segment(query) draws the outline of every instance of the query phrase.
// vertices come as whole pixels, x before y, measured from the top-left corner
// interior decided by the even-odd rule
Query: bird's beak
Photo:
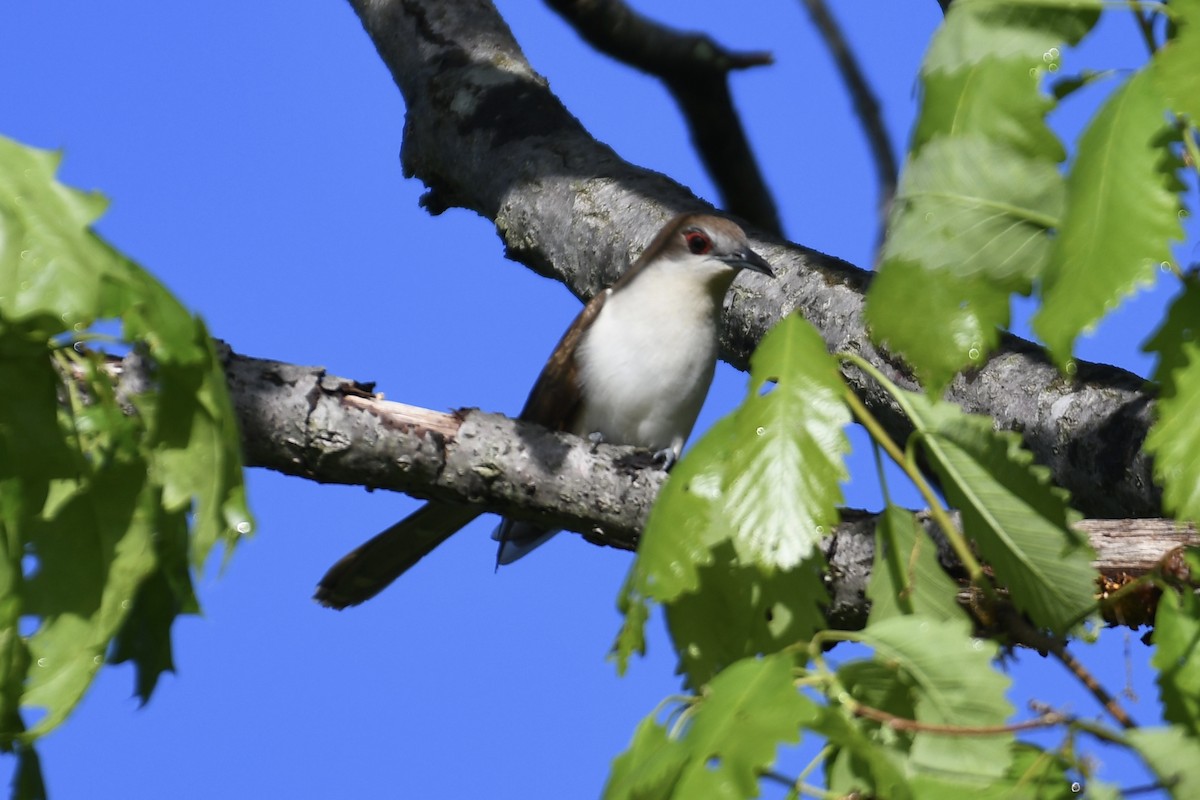
[[[737,269],[744,269],[763,274],[769,277],[774,277],[775,275],[768,262],[761,256],[749,248],[742,250],[721,258],[726,264]]]

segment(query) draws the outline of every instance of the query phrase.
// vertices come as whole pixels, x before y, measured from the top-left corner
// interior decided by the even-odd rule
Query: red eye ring
[[[694,254],[699,255],[708,253],[712,248],[712,243],[708,236],[698,230],[690,230],[685,233],[685,238],[689,251]]]

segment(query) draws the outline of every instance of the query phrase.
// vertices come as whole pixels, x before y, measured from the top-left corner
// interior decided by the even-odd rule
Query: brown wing
[[[535,422],[555,430],[571,430],[581,410],[582,396],[579,381],[579,368],[575,355],[582,336],[594,320],[609,295],[611,290],[603,290],[588,302],[565,332],[539,376],[530,393],[520,416],[523,420]]]

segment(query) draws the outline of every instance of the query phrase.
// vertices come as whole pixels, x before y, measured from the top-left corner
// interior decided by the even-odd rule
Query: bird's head
[[[709,280],[727,285],[740,270],[749,270],[773,277],[774,273],[766,260],[752,249],[744,232],[739,225],[726,218],[707,214],[685,214],[675,218],[665,226],[643,255],[641,261],[645,262],[660,258]]]

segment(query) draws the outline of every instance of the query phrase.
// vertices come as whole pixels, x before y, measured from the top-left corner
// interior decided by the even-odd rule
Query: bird
[[[733,220],[710,213],[683,213],[668,221],[624,274],[585,305],[558,343],[533,386],[519,418],[604,443],[636,446],[653,452],[657,464],[668,470],[678,460],[711,384],[717,358],[717,330],[723,299],[737,274],[745,270],[775,277],[769,263],[751,248],[744,230]],[[344,556],[320,580],[314,598],[319,604],[339,610],[369,600],[458,530],[484,512],[474,505],[433,500]],[[492,536],[499,541],[497,566],[511,563],[530,552],[556,533],[531,523],[504,519]]]

